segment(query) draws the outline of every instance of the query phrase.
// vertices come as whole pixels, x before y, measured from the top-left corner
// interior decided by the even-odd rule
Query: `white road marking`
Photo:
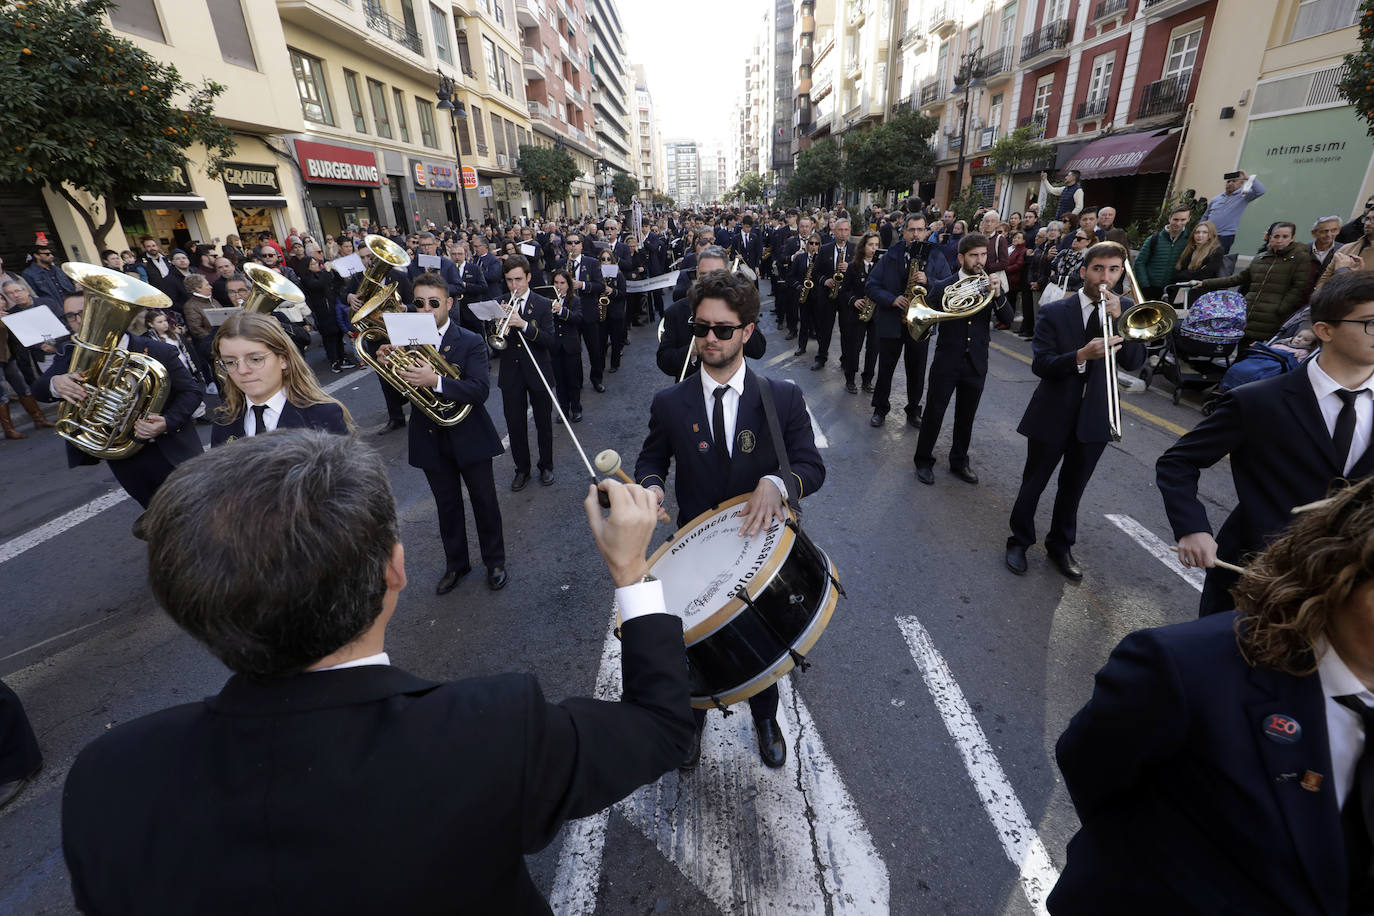
[[[68,630],[64,632],[48,638],[0,658],[0,662],[3,662],[65,637],[101,624],[109,622],[110,618],[106,617]]]
[[[794,357],[793,351],[786,348],[783,352],[767,360],[765,365],[771,367],[775,366],[785,361]]]
[[[923,626],[914,616],[895,618],[905,638],[948,732],[954,740],[981,801],[1008,858],[1017,869],[1024,894],[1036,914],[1046,914],[1046,898],[1060,876],[997,759],[981,726],[943,658]]]
[[[706,896],[724,912],[740,912],[742,900],[750,913],[886,914],[890,910],[888,872],[804,704],[787,677],[780,684],[779,719],[790,748],[787,767],[774,771],[761,766],[751,718],[743,705],[730,717],[709,716],[699,766],[689,774],[670,773],[615,806]],[[604,812],[568,825],[550,902],[558,916],[590,916],[594,912],[609,813]],[[604,646],[596,696],[613,700],[620,696],[620,645],[612,633]]]
[[[813,436],[815,444],[818,449],[824,449],[829,447],[829,442],[822,430],[809,406],[807,406],[807,410],[810,420],[813,432]]]
[[[323,391],[327,394],[331,394],[340,389],[360,380],[364,376],[371,373],[371,368],[362,368],[360,371],[351,373],[323,387]]]
[[[1204,570],[1183,566],[1176,555],[1170,551],[1169,545],[1130,516],[1107,514],[1106,518],[1134,540],[1168,568],[1197,590],[1202,592],[1205,576]]]
[[[105,494],[18,536],[0,545],[0,563],[6,562],[33,548],[38,546],[112,507],[131,498],[122,489]]]

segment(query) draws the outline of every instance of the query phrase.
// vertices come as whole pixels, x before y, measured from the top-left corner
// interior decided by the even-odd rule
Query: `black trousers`
[[[121,486],[142,508],[147,509],[152,498],[165,479],[171,474],[175,467],[158,448],[145,445],[129,457],[107,461],[112,473]]]
[[[817,358],[823,361],[827,359],[839,308],[850,308],[843,298],[829,299],[829,291],[819,286],[811,295],[816,299],[813,311],[814,324],[813,331],[818,345]]]
[[[878,372],[871,404],[876,411],[886,415],[891,409],[890,396],[892,382],[899,356],[904,364],[907,394],[906,413],[913,417],[919,416],[921,398],[924,390],[925,376],[930,340],[923,340],[917,344],[904,329],[897,338],[879,338],[878,343]]]
[[[1022,322],[1019,333],[1030,337],[1034,332],[1036,310],[1035,293],[1028,285],[1015,292],[1016,297],[1019,298],[1022,317]]]
[[[868,323],[859,322],[858,310],[851,304],[840,307],[839,316],[839,324],[841,344],[841,366],[847,380],[852,379],[858,371],[860,349],[864,350],[863,380],[869,381],[874,377],[878,356],[876,325],[871,319]]]
[[[931,367],[928,389],[914,460],[919,467],[933,465],[933,448],[942,426],[950,398],[955,397],[955,412],[952,443],[949,453],[949,465],[954,468],[966,468],[969,463],[968,453],[974,421],[984,388],[985,374],[974,365],[968,354],[963,353],[957,363],[948,359],[949,365],[943,365],[941,355],[937,354]]]
[[[777,293],[781,293],[782,313],[781,317],[785,327],[792,332],[797,332],[799,324],[799,311],[798,294],[785,283],[777,288]]]
[[[785,281],[772,276],[770,282],[773,299],[773,313],[778,326],[782,327],[785,323],[786,317],[786,306],[785,297],[791,291]]]
[[[495,488],[492,460],[488,459],[464,466],[457,465],[445,441],[441,439],[440,452],[445,466],[438,470],[426,469],[425,473],[436,503],[440,533],[446,559],[446,572],[470,568],[470,562],[462,486],[466,484],[478,535],[479,546],[484,565],[489,568],[506,565],[501,514]]]
[[[815,332],[815,310],[819,293],[818,288],[814,288],[807,294],[806,301],[802,302],[800,292],[796,294],[798,317],[797,325],[789,324],[790,328],[799,329],[798,348],[803,350]]]
[[[1064,553],[1076,543],[1077,512],[1083,494],[1097,463],[1106,447],[1106,442],[1083,443],[1071,438],[1062,442],[1033,439],[1027,439],[1027,456],[1020,488],[1011,513],[1009,545],[1031,546],[1036,542],[1035,515],[1040,497],[1058,465],[1062,462],[1059,475],[1050,528],[1045,540],[1046,550],[1051,553]]]
[[[332,363],[340,362],[344,359],[343,338],[342,332],[321,332],[322,341],[328,360]]]
[[[606,321],[599,322],[600,345],[603,354],[609,354],[610,367],[618,368],[621,363],[622,355],[627,337],[627,306],[625,298],[611,301],[608,307]]]
[[[38,743],[18,696],[4,683],[0,681],[0,784],[26,778],[35,772],[43,761]]]
[[[403,422],[405,421],[405,415],[402,408],[407,399],[397,391],[378,374],[378,381],[384,397],[389,420]],[[369,355],[376,359],[376,351],[381,346],[381,342],[375,343],[369,341],[365,348]]]
[[[664,293],[663,289],[651,290],[649,294],[649,308],[648,317],[650,321],[663,316],[665,308],[664,301]]]
[[[565,332],[573,337],[573,346],[570,353],[565,347],[565,343],[561,340],[556,343],[552,354],[553,380],[559,404],[566,411],[575,406],[580,409],[580,393],[583,382],[583,373],[581,359],[581,344],[576,340],[578,332],[570,331]]]
[[[552,402],[542,385],[532,388],[526,386],[523,380],[518,380],[510,388],[502,388],[503,411],[509,436],[511,454],[517,472],[530,473],[531,459],[528,438],[528,422],[527,411],[533,408],[539,454],[538,469],[543,470],[553,470],[552,421]]]
[[[585,314],[579,328],[580,333],[588,354],[588,364],[590,381],[594,384],[602,383],[604,377],[605,357],[604,351],[601,345],[599,324],[597,320],[598,312],[594,310],[589,315]],[[581,379],[579,370],[578,388],[581,389]],[[596,309],[595,303],[592,309]]]
[[[776,718],[779,701],[779,690],[776,683],[748,699],[752,717],[757,721]],[[702,729],[708,710],[694,708],[693,712],[698,730]]]

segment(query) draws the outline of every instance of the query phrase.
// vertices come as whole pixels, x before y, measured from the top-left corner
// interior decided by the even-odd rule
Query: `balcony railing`
[[[926,32],[918,26],[913,26],[905,31],[900,41],[902,47],[918,53],[925,47],[926,39]]]
[[[1033,129],[1032,134],[1037,137],[1043,136],[1048,118],[1047,112],[1039,112],[1019,119],[1017,127],[1022,128],[1029,127]]]
[[[385,13],[379,4],[365,0],[364,5],[365,19],[369,28],[398,44],[419,55],[424,55],[423,44],[418,32],[407,27],[405,23]]]
[[[1129,0],[1099,0],[1094,9],[1093,16],[1093,21],[1098,21],[1124,13],[1129,5]]]
[[[933,82],[922,87],[920,91],[920,106],[926,106],[934,103],[941,97],[940,86],[939,82]]]
[[[1077,120],[1099,119],[1106,113],[1109,101],[1108,97],[1093,99],[1078,103],[1076,116]]]
[[[934,7],[930,15],[928,31],[939,34],[945,31],[957,29],[958,25],[954,12],[955,4],[949,3],[941,3]]]
[[[545,105],[536,100],[531,99],[527,101],[529,116],[533,118],[548,118],[548,111]]]
[[[975,62],[975,74],[985,79],[1000,74],[1010,72],[1012,52],[1010,48],[1004,47],[984,55]]]
[[[1034,58],[1051,51],[1067,48],[1071,33],[1071,22],[1067,19],[1061,19],[1043,26],[1023,40],[1021,59],[1023,64]]]
[[[945,140],[946,149],[952,151],[957,151],[963,146],[963,136],[950,133],[946,133]]]
[[[1185,108],[1191,76],[1191,70],[1177,76],[1155,81],[1145,86],[1137,113],[1137,118],[1142,119],[1181,113]]]

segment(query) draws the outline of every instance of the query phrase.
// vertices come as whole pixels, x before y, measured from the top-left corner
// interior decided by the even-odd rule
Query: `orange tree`
[[[1357,115],[1368,123],[1368,134],[1374,137],[1374,0],[1364,0],[1360,8],[1359,25],[1359,50],[1345,57],[1345,71],[1339,87],[1342,94],[1354,105]]]
[[[50,186],[80,213],[98,246],[103,244],[115,220],[115,209],[159,183],[175,177],[188,164],[187,149],[204,146],[206,171],[213,177],[234,148],[232,132],[213,116],[213,100],[224,88],[208,80],[196,85],[184,81],[174,66],[160,62],[128,40],[115,36],[103,17],[112,0],[27,0],[0,5],[0,129],[0,181]]]

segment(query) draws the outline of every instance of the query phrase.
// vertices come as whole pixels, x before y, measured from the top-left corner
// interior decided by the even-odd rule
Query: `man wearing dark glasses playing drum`
[[[804,397],[795,385],[770,382],[747,369],[742,351],[755,330],[759,311],[758,292],[750,281],[723,269],[700,276],[688,292],[695,346],[701,361],[701,373],[658,393],[652,402],[649,433],[636,463],[635,480],[656,495],[661,505],[670,464],[676,459],[675,493],[680,527],[702,513],[734,497],[750,494],[741,511],[740,536],[751,537],[786,519],[784,501],[790,487],[794,500],[818,490],[825,478],[825,468],[815,444]],[[749,699],[764,764],[779,768],[786,762],[786,749],[777,720],[778,691],[775,684]],[[786,464],[773,436],[764,403],[763,385],[768,384]],[[697,731],[691,754],[682,766],[690,770],[698,761],[705,710],[696,710]],[[703,570],[705,578],[716,571]]]

